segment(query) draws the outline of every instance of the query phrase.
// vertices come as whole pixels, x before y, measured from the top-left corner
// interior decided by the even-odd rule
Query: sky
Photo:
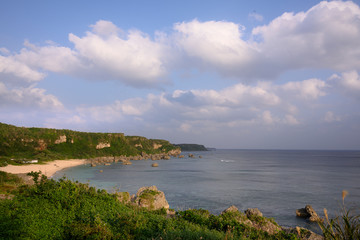
[[[0,8],[0,122],[24,127],[42,127],[97,132],[115,132],[168,140],[173,143],[195,143],[218,148],[259,149],[299,149],[360,150],[360,0],[352,1],[279,0],[269,1],[261,0],[187,1],[129,1],[65,0],[59,1],[37,0],[1,0]]]

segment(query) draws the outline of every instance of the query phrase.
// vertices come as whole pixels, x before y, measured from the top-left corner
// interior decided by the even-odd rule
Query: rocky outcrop
[[[111,147],[110,143],[109,143],[103,142],[105,143],[99,143],[96,147],[96,149],[101,149]]]
[[[155,150],[160,148],[161,146],[162,148],[162,144],[153,143],[153,147]]]
[[[223,211],[222,212],[221,214],[224,214],[230,212],[239,212],[239,209],[235,206],[233,205],[229,207]]]
[[[312,222],[316,222],[321,221],[321,219],[311,205],[306,205],[305,208],[297,209],[296,212],[296,216],[301,218],[305,218]]]
[[[255,217],[263,217],[263,215],[258,208],[247,208],[249,209],[245,210],[245,213],[248,218]]]
[[[167,153],[155,154],[150,154],[142,153],[141,155],[131,156],[116,156],[100,157],[89,159],[86,161],[93,167],[99,165],[103,165],[107,163],[112,163],[121,162],[125,165],[128,165],[133,164],[129,161],[152,159],[150,160],[157,160],[168,160],[172,157]]]
[[[160,165],[158,163],[154,163],[150,166],[154,167],[158,167]]]
[[[44,151],[47,147],[47,143],[44,141],[46,140],[40,139],[38,141],[38,146],[34,148],[36,149],[34,150],[40,151]]]
[[[63,136],[59,136],[59,138],[55,140],[55,144],[58,144],[63,143],[67,141],[67,139],[66,135],[61,135]]]
[[[167,201],[163,192],[158,190],[156,186],[152,186],[148,187],[143,187],[138,190],[136,195],[134,199],[134,202],[140,207],[144,207],[149,209],[152,210],[163,209],[161,208],[169,209],[169,205]]]
[[[287,228],[283,227],[282,229],[285,233],[290,234],[294,234],[302,240],[324,240],[324,237],[309,230],[304,228],[299,227],[293,228]]]

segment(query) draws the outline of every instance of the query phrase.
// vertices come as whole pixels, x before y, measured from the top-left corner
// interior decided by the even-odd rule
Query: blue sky
[[[287,0],[267,1],[52,1],[3,0],[0,4],[0,122],[22,126],[64,128],[82,131],[123,132],[128,135],[140,135],[152,138],[163,138],[175,143],[197,143],[219,148],[312,149],[360,149],[360,14],[359,1],[291,1]]]

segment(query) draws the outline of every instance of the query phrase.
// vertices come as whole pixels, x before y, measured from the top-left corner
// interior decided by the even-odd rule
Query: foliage
[[[235,219],[240,216],[231,213],[218,216],[213,215],[204,209],[180,211],[172,218],[167,217],[165,209],[153,211],[123,203],[117,199],[117,194],[110,194],[103,190],[98,190],[86,184],[76,183],[64,178],[57,181],[45,178],[38,173],[32,173],[33,177],[37,178],[34,185],[21,187],[12,200],[0,200],[0,230],[0,239],[191,239],[296,239],[295,235],[282,232],[275,235],[270,235],[262,231],[251,228],[242,224]]]
[[[347,209],[344,202],[345,198],[348,193],[345,191],[343,191],[342,196],[342,203],[340,215],[334,218],[329,220],[328,214],[326,209],[324,209],[325,219],[321,219],[318,223],[324,235],[325,239],[331,239],[338,240],[343,239],[345,240],[360,239],[360,215],[353,215],[351,210]]]
[[[39,163],[50,160],[59,159],[86,158],[90,158],[104,156],[133,156],[145,153],[150,154],[167,152],[177,148],[165,140],[153,139],[148,139],[144,137],[132,136],[126,136],[122,133],[99,133],[79,132],[70,130],[39,128],[30,128],[18,127],[6,124],[0,123],[0,166],[4,166],[8,164],[22,164],[24,160],[38,159]],[[95,148],[100,143],[109,143],[111,147],[107,147],[100,149]],[[153,145],[161,145],[161,147],[155,149]]]
[[[17,176],[13,174],[8,173],[1,171],[0,172],[0,193],[5,194],[10,193],[14,190],[19,186],[23,184],[24,184],[23,180]]]

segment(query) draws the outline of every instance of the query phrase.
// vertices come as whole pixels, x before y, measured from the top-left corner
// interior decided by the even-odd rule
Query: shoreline
[[[50,178],[51,177],[57,172],[66,168],[74,167],[77,166],[82,165],[87,163],[87,159],[71,159],[69,160],[56,160],[48,162],[45,164],[33,164],[17,166],[15,165],[8,165],[4,167],[0,167],[0,171],[3,171],[8,173],[17,174],[26,174],[32,171],[40,171],[45,175]]]

